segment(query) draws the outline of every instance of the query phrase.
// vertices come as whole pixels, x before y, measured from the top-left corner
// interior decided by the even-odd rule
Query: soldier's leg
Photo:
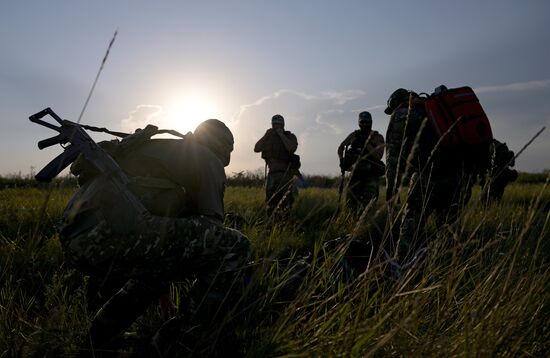
[[[472,183],[470,176],[450,175],[449,176],[438,178],[433,181],[433,194],[431,200],[431,206],[436,209],[436,220],[439,227],[440,227],[446,224],[452,224],[457,220],[463,208],[469,201],[471,197]]]
[[[360,198],[362,190],[361,191],[362,182],[356,176],[352,176],[349,181],[347,186],[346,197],[346,203],[348,207],[352,210],[359,208],[361,203]]]
[[[281,190],[284,194],[279,202],[278,206],[280,217],[283,219],[287,219],[289,215],[292,206],[298,194],[298,190],[295,181],[294,176],[290,174],[286,174],[282,180],[282,186]]]
[[[165,356],[203,349],[204,345],[208,346],[208,337],[215,336],[218,341],[218,335],[232,331],[226,327],[230,322],[229,317],[242,295],[244,281],[242,276],[243,270],[250,256],[250,245],[248,239],[239,232],[231,229],[224,229],[216,240],[205,242],[201,254],[192,259],[185,265],[188,271],[193,273],[196,281],[186,301],[189,306],[180,308],[180,314],[162,326],[155,336],[154,343],[160,354]]]
[[[379,182],[377,177],[365,177],[363,187],[361,198],[362,203],[365,205],[369,204],[372,201],[377,201],[379,194]]]
[[[422,240],[424,224],[433,210],[433,184],[429,177],[414,175],[410,183],[410,187],[406,200],[404,216],[401,225],[397,248],[397,255],[400,261],[414,253],[414,248],[420,245],[426,244]]]
[[[279,173],[273,172],[269,172],[266,183],[266,205],[267,217],[271,217],[280,199],[279,188]]]
[[[202,322],[208,322],[215,319],[224,314],[225,310],[232,308],[236,297],[233,293],[238,292],[242,289],[244,268],[250,257],[250,244],[247,238],[238,231],[230,229],[225,229],[222,236],[216,245],[212,245],[208,253],[204,256],[197,257],[192,263],[194,275],[197,279],[192,294],[194,302],[198,305],[194,308],[194,315]]]
[[[269,199],[267,206],[269,218],[277,219],[281,219],[285,217],[286,211],[289,207],[289,203],[292,203],[293,198],[289,189],[294,184],[290,180],[288,174],[284,172],[273,172],[275,173],[270,173],[268,182],[270,190]]]
[[[506,176],[508,173],[504,172],[494,180],[493,184],[489,193],[489,200],[494,201],[499,201],[502,199],[505,187],[508,184]]]
[[[123,333],[139,316],[143,314],[150,305],[162,295],[168,292],[168,284],[157,281],[147,281],[131,279],[113,296],[108,300],[96,314],[92,321],[84,350],[92,352],[109,348],[109,344]]]

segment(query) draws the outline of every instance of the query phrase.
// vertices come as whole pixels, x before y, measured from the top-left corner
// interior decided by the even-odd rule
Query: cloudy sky
[[[357,114],[364,110],[372,111],[375,129],[385,134],[389,117],[382,112],[389,95],[395,88],[404,87],[420,92],[430,92],[440,84],[455,87],[467,85],[475,89],[491,119],[494,134],[517,152],[541,127],[550,125],[550,1],[509,1],[505,0],[483,1],[347,1],[299,0],[257,1],[141,1],[137,0],[51,1],[0,1],[0,175],[38,170],[61,151],[59,147],[38,151],[35,142],[53,134],[50,130],[29,123],[28,116],[50,105],[63,118],[77,120],[108,44],[117,28],[118,35],[81,123],[129,131],[149,123],[182,131],[192,130],[203,119],[218,118],[227,123],[234,132],[236,143],[228,173],[263,168],[263,160],[251,150],[254,144],[270,125],[271,115],[279,113],[286,118],[286,128],[297,134],[304,172],[310,174],[336,174],[338,170],[336,147],[357,125]],[[517,168],[526,171],[550,170],[550,131],[549,127],[518,159]],[[98,140],[109,137],[93,135]]]

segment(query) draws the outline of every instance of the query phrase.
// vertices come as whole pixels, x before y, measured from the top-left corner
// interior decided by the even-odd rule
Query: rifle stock
[[[148,211],[138,199],[128,190],[127,185],[130,182],[127,176],[112,157],[103,150],[86,132],[79,124],[66,120],[62,119],[49,107],[29,117],[30,121],[59,132],[56,136],[40,141],[38,144],[39,150],[55,144],[71,143],[64,151],[44,167],[35,177],[38,181],[49,182],[71,163],[81,154],[97,168],[99,172],[106,176],[124,198],[142,215],[148,215]],[[53,117],[61,126],[56,126],[41,119],[47,115]]]

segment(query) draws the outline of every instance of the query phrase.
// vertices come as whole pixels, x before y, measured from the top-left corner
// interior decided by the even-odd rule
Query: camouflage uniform
[[[351,170],[351,175],[347,186],[346,195],[346,202],[349,207],[353,209],[362,208],[370,202],[378,200],[379,192],[379,177],[384,176],[384,166],[381,160],[384,153],[384,137],[376,131],[371,130],[366,133],[360,130],[356,130],[349,135],[340,145],[338,149],[338,155],[342,152],[344,147],[351,146],[346,153],[348,155],[356,151],[356,161],[349,169],[346,164],[345,170]]]
[[[481,185],[483,189],[481,197],[482,204],[492,201],[501,201],[506,186],[517,179],[517,170],[509,169],[515,165],[514,152],[508,149],[507,145],[495,139],[494,138],[490,148],[491,156],[491,165],[488,171],[481,177]]]
[[[60,238],[68,261],[94,277],[129,280],[124,287],[105,304],[92,322],[91,339],[95,347],[102,346],[126,328],[156,299],[166,291],[170,281],[196,279],[195,294],[218,307],[225,290],[233,285],[239,270],[248,260],[250,247],[248,239],[238,231],[226,228],[215,222],[223,220],[223,195],[225,183],[224,164],[206,147],[193,140],[153,139],[131,150],[117,150],[117,145],[102,143],[130,178],[129,190],[148,210],[150,214],[141,215],[117,190],[104,175],[85,175],[88,179],[71,200],[64,213]],[[81,160],[74,164],[73,172],[80,173],[84,166]]]
[[[292,159],[298,145],[296,136],[289,131],[284,131],[280,128],[281,134],[278,134],[274,128],[267,130],[264,136],[258,140],[253,151],[262,153],[262,158],[264,159],[269,170],[266,180],[266,208],[268,218],[274,215],[286,217],[298,193],[296,182],[296,175],[299,175],[298,169],[293,167]],[[284,136],[287,143],[290,149],[287,148],[280,136]],[[284,120],[281,121],[282,125],[284,125]],[[274,119],[280,115],[275,115]]]
[[[470,199],[473,177],[463,171],[460,156],[440,150],[433,151],[437,140],[430,127],[424,121],[426,115],[422,106],[412,105],[408,107],[406,101],[399,106],[390,110],[391,115],[386,137],[386,157],[387,165],[386,174],[387,186],[386,197],[388,201],[396,194],[401,186],[408,184],[408,190],[403,219],[400,227],[399,238],[396,249],[400,259],[411,254],[417,246],[425,246],[424,242],[417,240],[427,218],[435,211],[438,225],[455,220],[460,208]]]

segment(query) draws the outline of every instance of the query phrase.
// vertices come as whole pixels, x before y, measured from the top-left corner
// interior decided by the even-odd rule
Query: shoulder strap
[[[95,132],[107,133],[121,138],[125,138],[134,135],[129,133],[114,131],[112,131],[104,127],[98,127],[87,125],[81,124],[80,126],[85,129]],[[158,127],[151,125],[147,125],[146,128],[150,126],[156,128],[156,132],[150,136],[157,134],[170,134],[177,137],[181,138],[185,138],[190,132],[185,135],[175,130],[167,129],[158,129]]]

